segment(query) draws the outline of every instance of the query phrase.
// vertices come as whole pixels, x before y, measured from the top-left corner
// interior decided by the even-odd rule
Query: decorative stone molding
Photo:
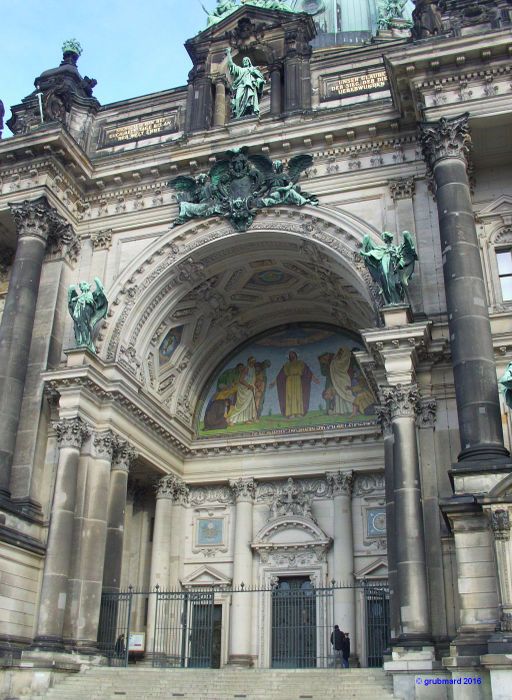
[[[252,501],[254,498],[256,490],[256,484],[253,478],[249,477],[250,478],[241,478],[229,481],[229,485],[234,494],[236,502],[245,501]]]
[[[113,469],[129,472],[130,467],[133,462],[138,456],[138,454],[128,441],[117,439],[116,442],[113,454],[112,465],[112,471]]]
[[[311,497],[303,492],[301,488],[293,480],[290,476],[280,493],[274,496],[270,504],[270,518],[277,518],[286,516],[299,515],[314,520],[311,508]]]
[[[437,408],[437,402],[435,398],[431,397],[420,398],[418,405],[417,426],[421,429],[431,429],[435,427]]]
[[[351,471],[336,471],[326,472],[326,479],[332,490],[332,496],[335,497],[343,495],[351,497],[354,480],[353,472]]]
[[[77,418],[63,419],[54,423],[53,426],[57,434],[57,440],[60,448],[65,448],[70,447],[80,449],[85,441],[91,433],[90,428],[80,417],[75,417]]]
[[[508,541],[510,538],[510,518],[509,511],[504,509],[491,510],[491,527],[495,540]]]
[[[420,399],[420,395],[417,386],[413,384],[407,385],[398,384],[390,387],[381,387],[382,403],[389,409],[392,420],[398,417],[404,417],[406,416],[413,417],[417,414]]]
[[[433,171],[434,164],[442,158],[458,158],[468,163],[472,144],[468,123],[469,115],[467,112],[457,117],[451,118],[442,117],[438,122],[420,122],[418,136],[421,146],[423,155],[430,173]]]
[[[92,233],[91,234],[91,240],[94,251],[101,250],[110,250],[112,243],[112,229],[105,229]]]
[[[354,496],[366,496],[376,493],[383,494],[385,487],[384,473],[377,473],[375,474],[366,474],[356,475],[354,482],[353,493]]]
[[[229,504],[233,503],[233,491],[228,486],[217,485],[213,486],[206,486],[190,487],[190,504],[196,506],[206,503],[210,503]]]
[[[19,204],[9,204],[15,223],[19,238],[28,237],[35,237],[41,239],[47,246],[50,253],[66,252],[72,260],[76,261],[80,250],[80,242],[70,223],[66,222],[64,218],[59,215],[55,209],[48,204],[47,198],[43,196],[35,200],[26,200]]]
[[[415,192],[415,181],[413,177],[401,178],[389,181],[388,184],[393,201],[404,199],[411,199]]]
[[[188,504],[189,500],[189,488],[182,479],[174,475],[167,475],[159,480],[156,485],[156,498],[167,498],[179,504],[184,505]]]
[[[391,420],[391,414],[389,406],[380,405],[376,405],[375,409],[381,425],[384,437],[388,436],[392,433]]]
[[[109,430],[102,432],[95,432],[93,438],[93,457],[110,461],[117,443],[117,439],[115,435],[111,430]]]

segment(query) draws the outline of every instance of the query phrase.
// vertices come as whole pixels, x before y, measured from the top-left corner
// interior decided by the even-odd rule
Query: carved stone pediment
[[[287,515],[274,519],[265,525],[258,533],[251,546],[254,551],[258,552],[262,561],[268,561],[271,556],[276,563],[304,558],[313,561],[320,561],[325,560],[327,551],[332,543],[332,538],[326,535],[320,527],[310,518],[298,515]]]
[[[229,588],[232,584],[232,579],[226,576],[221,572],[215,568],[207,565],[203,565],[194,571],[188,576],[182,579],[181,583],[184,588],[189,588],[198,586],[217,587]]]

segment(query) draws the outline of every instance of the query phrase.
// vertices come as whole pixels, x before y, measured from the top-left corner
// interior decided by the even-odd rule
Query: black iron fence
[[[102,596],[98,641],[99,648],[112,666],[126,666],[132,661],[143,659],[154,666],[184,668],[214,668],[220,666],[223,634],[222,604],[233,594],[251,596],[250,606],[257,606],[259,623],[264,627],[259,652],[259,666],[278,668],[331,668],[342,661],[335,654],[331,640],[333,628],[352,597],[359,610],[359,628],[364,630],[363,654],[367,667],[381,666],[383,654],[389,643],[389,595],[386,587],[366,584],[352,587],[340,586],[315,587],[308,578],[291,577],[279,579],[270,589],[242,587],[235,589],[197,587],[193,590],[162,591],[157,587],[151,592],[136,591],[132,588],[117,593],[105,592]]]

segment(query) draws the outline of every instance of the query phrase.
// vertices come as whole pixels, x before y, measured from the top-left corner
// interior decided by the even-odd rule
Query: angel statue
[[[250,115],[259,115],[260,111],[259,104],[262,96],[265,79],[259,68],[253,65],[249,57],[244,57],[241,68],[232,61],[231,49],[229,46],[226,51],[229,72],[233,79],[231,86],[232,97],[231,101],[232,113],[234,119]]]
[[[93,353],[97,353],[92,338],[93,332],[96,325],[101,319],[105,317],[108,309],[108,301],[105,295],[103,286],[98,277],[94,278],[96,287],[95,291],[91,291],[91,285],[87,282],[83,281],[76,285],[71,285],[68,290],[68,308],[74,324],[74,334],[77,347],[86,347]]]
[[[512,363],[508,363],[508,364],[503,375],[499,378],[498,382],[503,393],[506,405],[510,408],[512,408]]]
[[[178,191],[179,213],[173,224],[175,226],[183,223],[193,218],[204,217],[210,216],[217,213],[213,199],[213,190],[211,185],[207,183],[208,178],[207,174],[202,173],[195,177],[183,176],[178,177],[170,181],[169,185]]]
[[[207,25],[209,27],[219,22],[227,16],[236,10],[240,7],[234,0],[217,0],[217,6],[210,12],[202,5],[204,10],[208,16]]]
[[[413,273],[415,262],[418,258],[411,232],[403,231],[403,242],[399,245],[393,245],[393,234],[389,232],[383,232],[382,237],[384,245],[374,245],[369,236],[364,236],[360,253],[374,281],[378,286],[386,305],[402,304],[408,300],[408,282]]]
[[[271,161],[268,157],[261,155],[252,155],[248,158],[258,170],[264,174],[265,180],[260,206],[268,207],[283,204],[292,204],[300,206],[307,204],[318,205],[318,198],[302,191],[297,182],[302,173],[312,166],[313,157],[308,154],[301,154],[291,158],[288,163],[288,167],[285,172],[283,162],[279,160]]]

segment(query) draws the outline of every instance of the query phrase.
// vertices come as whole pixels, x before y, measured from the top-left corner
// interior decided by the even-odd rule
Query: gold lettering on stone
[[[172,115],[168,117],[162,117],[150,120],[143,121],[112,129],[106,130],[106,139],[108,143],[112,143],[148,137],[167,131],[175,131],[177,128],[176,119],[176,115]]]
[[[388,86],[388,80],[386,70],[378,70],[370,73],[343,78],[335,77],[323,77],[324,84],[323,99],[335,99],[341,97],[366,93],[386,89]]]

